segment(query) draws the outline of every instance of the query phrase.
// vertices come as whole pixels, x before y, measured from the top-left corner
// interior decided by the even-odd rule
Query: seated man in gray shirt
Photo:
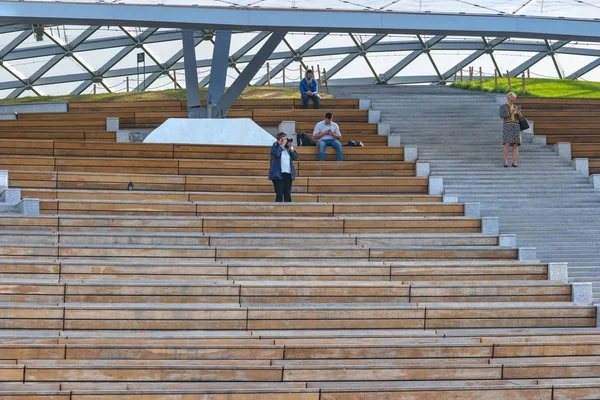
[[[337,156],[337,161],[343,161],[343,149],[339,140],[341,139],[341,133],[337,124],[332,121],[332,113],[326,113],[324,120],[316,124],[313,134],[313,138],[318,141],[318,147],[319,161],[325,161],[325,151],[327,146],[331,146],[336,150]]]

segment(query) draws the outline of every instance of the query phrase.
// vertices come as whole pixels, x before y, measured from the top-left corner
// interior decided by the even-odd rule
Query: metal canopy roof
[[[430,0],[68,0],[61,3],[79,3],[92,4],[97,3],[116,4],[180,6],[207,7],[255,8],[266,9],[343,10],[402,12],[465,13],[521,15],[552,17],[579,18],[590,19],[600,17],[600,1],[595,0]],[[38,0],[36,1],[51,3],[56,0]],[[21,2],[26,2],[34,0],[11,0]]]
[[[600,15],[600,0],[517,0],[494,1],[450,0],[384,0],[306,0],[302,1],[260,0],[75,0],[58,2],[50,0],[0,0],[0,30],[0,97],[17,97],[26,94],[46,94],[46,88],[54,88],[48,93],[87,93],[93,85],[106,92],[125,90],[125,79],[136,75],[135,54],[144,52],[148,64],[142,81],[131,85],[134,90],[154,89],[184,82],[174,73],[183,69],[180,28],[195,28],[195,42],[198,54],[196,65],[205,72],[211,65],[214,29],[236,29],[234,37],[243,43],[230,52],[228,73],[232,79],[244,70],[256,51],[272,32],[282,31],[289,32],[279,47],[265,61],[272,63],[269,75],[264,65],[252,83],[262,85],[271,80],[281,83],[282,71],[287,68],[289,83],[298,76],[289,77],[295,70],[319,64],[327,69],[331,84],[352,82],[361,83],[441,83],[452,79],[458,68],[484,62],[484,73],[509,70],[512,77],[540,63],[552,69],[554,76],[574,79],[590,73],[600,66],[600,22],[592,19]],[[46,26],[38,32],[45,41],[37,43],[32,38],[37,24]],[[202,86],[208,85],[210,77],[200,73]],[[452,52],[450,62],[441,59]],[[505,63],[512,56],[522,57]],[[64,36],[56,25],[62,25]],[[577,65],[569,63],[578,57]]]

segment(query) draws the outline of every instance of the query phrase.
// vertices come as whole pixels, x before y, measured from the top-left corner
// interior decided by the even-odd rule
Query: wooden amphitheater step
[[[1,329],[121,330],[125,329],[142,330],[269,330],[306,329],[315,330],[338,329],[417,329],[524,328],[580,328],[596,326],[596,307],[572,303],[551,302],[547,303],[456,303],[382,304],[326,304],[262,306],[256,305],[246,307],[224,304],[101,304],[81,303],[60,305],[25,303],[1,303],[3,317],[0,323]]]
[[[0,154],[7,155],[51,156],[58,157],[99,157],[138,158],[195,159],[244,160],[257,160],[264,161],[269,155],[269,146],[230,146],[208,145],[189,145],[126,143],[82,142],[27,140],[11,140],[5,139],[0,141]],[[344,147],[344,161],[404,161],[404,147],[370,146],[372,147]],[[318,151],[316,147],[297,147],[301,161],[318,161]],[[335,150],[327,148],[327,160],[335,160]]]
[[[38,259],[19,260],[0,258],[0,278],[5,279],[17,279],[116,280],[124,282],[134,282],[141,279],[147,281],[195,280],[276,281],[384,281],[417,282],[483,282],[524,280],[529,281],[539,281],[548,279],[548,264],[508,260],[425,260],[384,262],[344,261],[328,260],[324,261],[310,260],[219,261],[215,262],[204,261],[191,263],[171,262],[167,264],[151,260],[140,262],[127,262],[87,260],[83,261],[70,260]]]
[[[64,259],[81,258],[112,260],[137,260],[152,259],[170,261],[177,261],[247,259],[288,259],[292,260],[305,259],[345,259],[369,261],[385,261],[421,259],[483,259],[488,260],[501,259],[508,260],[518,258],[518,249],[490,246],[398,246],[394,247],[336,246],[306,246],[295,248],[287,247],[225,246],[217,247],[205,245],[193,245],[95,244],[41,244],[1,243],[0,248],[0,257],[21,259],[31,257],[51,257]]]
[[[203,160],[169,159],[121,158],[97,157],[63,157],[41,156],[16,156],[4,156],[0,161],[0,168],[12,171],[67,172],[121,173],[125,170],[132,174],[198,175],[223,176],[238,176],[242,170],[244,176],[267,176],[269,169],[269,160]],[[414,177],[416,173],[416,164],[412,162],[386,161],[345,161],[342,168],[332,162],[304,161],[300,160],[295,163],[297,177],[344,177],[401,176]]]
[[[170,111],[187,111],[187,106],[185,101],[177,100],[140,100],[138,101],[114,102],[90,101],[69,101],[68,106],[69,112],[103,113],[105,112],[126,110],[143,111],[150,111],[158,109]],[[301,109],[303,105],[301,99],[285,99],[278,98],[274,99],[237,99],[232,106],[232,110],[240,110],[247,109],[251,110],[270,109]],[[359,109],[359,100],[347,98],[331,98],[329,99],[321,99],[321,104],[324,108],[333,109],[343,108],[344,109]],[[204,99],[201,104],[205,105]]]
[[[0,215],[0,230],[54,231],[65,232],[98,231],[121,232],[170,232],[221,233],[287,233],[291,231],[296,233],[367,234],[433,233],[482,233],[482,223],[480,219],[464,217],[325,217],[318,218],[302,217],[194,217],[155,217],[151,218],[124,216],[43,216],[29,217]]]
[[[42,231],[0,231],[0,243],[6,243],[17,242],[23,244],[100,244],[104,245],[117,244],[213,246],[246,246],[269,247],[273,246],[286,247],[308,247],[321,246],[325,243],[329,246],[377,246],[381,247],[410,246],[499,246],[499,236],[479,234],[400,234],[396,235],[382,234],[353,235],[289,234],[210,234],[206,235],[202,233],[137,233],[91,232],[61,233]]]
[[[557,282],[510,281],[493,283],[447,283],[441,284],[386,282],[347,282],[341,281],[323,282],[221,281],[188,282],[176,281],[165,283],[158,282],[70,281],[18,281],[4,280],[0,286],[0,303],[10,302],[59,303],[113,303],[225,303],[246,305],[259,304],[324,303],[398,303],[445,302],[567,302],[571,300],[571,286]]]
[[[264,217],[271,216],[321,217],[348,216],[464,216],[465,210],[463,204],[451,203],[315,203],[284,204],[278,203],[203,202],[122,201],[92,200],[52,200],[42,199],[40,208],[47,214],[78,215],[121,215],[170,216],[260,216]]]
[[[99,130],[62,131],[44,130],[41,127],[40,130],[26,130],[20,129],[16,130],[0,131],[0,139],[40,140],[73,141],[83,141],[106,142],[116,142],[116,132],[112,132]]]
[[[191,192],[155,191],[89,190],[51,189],[28,188],[20,190],[23,197],[53,200],[97,200],[120,201],[158,201],[165,202],[169,201],[178,202],[271,202],[275,199],[273,192],[258,193],[226,192]],[[294,193],[294,203],[312,202],[317,203],[377,203],[381,202],[404,203],[416,202],[421,203],[440,203],[444,200],[441,196],[421,194],[387,194],[381,195],[359,194],[338,194],[334,195],[322,194],[310,194]]]

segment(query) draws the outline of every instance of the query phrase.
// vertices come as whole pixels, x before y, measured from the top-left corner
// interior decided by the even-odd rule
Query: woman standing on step
[[[292,202],[291,196],[292,182],[295,178],[296,170],[295,172],[294,160],[298,159],[298,154],[294,149],[291,141],[288,141],[286,133],[278,133],[276,137],[277,141],[272,146],[270,154],[270,161],[269,178],[273,183],[276,196],[276,202]]]
[[[517,168],[518,148],[521,144],[521,133],[519,119],[521,116],[521,108],[515,104],[517,96],[514,92],[510,92],[506,95],[507,99],[507,103],[501,106],[500,107],[500,118],[502,118],[504,123],[503,126],[504,162],[504,167],[507,167],[509,145],[513,147],[512,158],[512,166]]]

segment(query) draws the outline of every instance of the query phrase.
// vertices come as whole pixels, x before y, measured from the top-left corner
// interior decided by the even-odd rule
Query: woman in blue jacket
[[[294,149],[292,143],[288,139],[285,133],[278,133],[277,140],[272,146],[270,154],[270,161],[269,178],[273,183],[276,196],[276,202],[292,202],[291,196],[292,182],[295,178],[296,170],[295,172],[294,160],[298,159],[298,154]]]

